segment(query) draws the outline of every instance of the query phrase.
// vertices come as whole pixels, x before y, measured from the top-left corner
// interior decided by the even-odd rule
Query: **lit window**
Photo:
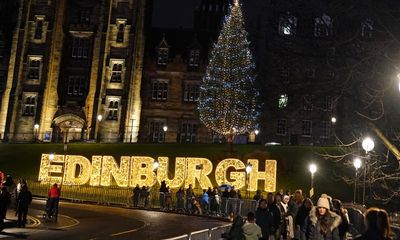
[[[73,37],[72,44],[72,58],[75,59],[86,59],[88,58],[89,50],[89,38],[75,37]]]
[[[283,15],[281,15],[279,19],[279,34],[282,35],[294,35],[296,34],[297,24],[297,18],[289,13]]]
[[[185,122],[181,124],[179,138],[180,143],[194,143],[196,138],[197,132],[197,123]]]
[[[282,109],[287,107],[288,103],[288,98],[287,94],[281,94],[279,98],[278,104],[278,108]]]
[[[164,142],[165,138],[165,133],[163,129],[164,126],[166,126],[166,121],[162,120],[154,120],[150,122],[149,123],[149,138],[150,142],[158,143],[159,142]]]
[[[113,99],[109,101],[108,107],[108,111],[107,120],[118,120],[118,113],[119,103],[118,99]]]
[[[167,100],[168,92],[168,81],[164,80],[156,80],[153,82],[152,89],[152,99],[155,100],[163,101]]]
[[[193,67],[197,67],[199,66],[200,54],[200,50],[198,49],[193,49],[190,51],[189,62],[189,66]]]
[[[310,120],[303,120],[302,123],[302,136],[310,137],[312,133],[312,121]]]
[[[372,36],[373,31],[374,27],[374,23],[372,19],[368,18],[365,18],[361,23],[361,36],[365,38],[371,38]]]
[[[25,98],[23,108],[23,113],[21,113],[25,116],[34,116],[36,107],[36,96],[26,95]]]
[[[285,136],[286,134],[286,119],[279,119],[277,122],[277,130],[276,134],[281,136]]]
[[[114,63],[112,69],[112,73],[111,77],[110,82],[115,83],[120,83],[122,80],[122,64],[118,63]]]
[[[184,89],[184,101],[187,102],[193,102],[198,101],[199,95],[200,85],[198,84],[185,84]]]
[[[331,35],[332,35],[333,24],[333,20],[328,15],[324,14],[320,17],[315,18],[314,23],[314,36],[317,37],[327,37]]]

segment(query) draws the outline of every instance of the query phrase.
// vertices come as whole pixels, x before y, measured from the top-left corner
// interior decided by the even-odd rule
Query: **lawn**
[[[214,168],[219,161],[228,157],[235,157],[245,161],[249,158],[255,158],[260,160],[267,159],[276,159],[278,164],[277,179],[277,190],[282,189],[287,189],[294,190],[300,188],[308,191],[310,184],[310,174],[308,170],[309,163],[313,162],[318,165],[318,170],[315,176],[314,186],[316,190],[316,194],[323,192],[339,197],[347,201],[351,200],[352,193],[351,186],[347,186],[335,176],[337,172],[347,172],[352,175],[351,169],[346,169],[340,165],[321,158],[317,153],[328,151],[332,152],[337,149],[333,147],[329,148],[302,146],[275,146],[265,147],[261,145],[234,145],[234,152],[230,156],[226,151],[226,145],[216,144],[81,144],[68,144],[67,154],[81,155],[91,159],[91,155],[113,155],[117,160],[121,156],[147,156],[154,157],[165,156],[170,157],[173,163],[175,157],[204,157],[209,159],[214,163]],[[38,176],[41,153],[55,153],[64,154],[63,144],[0,144],[0,170],[16,177],[22,177],[32,181],[36,181]],[[260,161],[260,169],[264,169],[263,161]]]

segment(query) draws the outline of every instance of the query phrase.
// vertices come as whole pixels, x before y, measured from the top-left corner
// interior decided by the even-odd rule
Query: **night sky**
[[[153,25],[154,27],[171,28],[181,27],[184,28],[191,28],[193,25],[193,13],[195,9],[199,4],[201,0],[154,0]]]

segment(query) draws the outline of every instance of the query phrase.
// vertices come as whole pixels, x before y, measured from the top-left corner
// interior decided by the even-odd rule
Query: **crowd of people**
[[[258,206],[255,212],[248,212],[246,221],[239,215],[235,216],[232,226],[229,232],[224,235],[225,239],[236,240],[254,240],[258,239],[273,240],[346,240],[350,235],[353,239],[362,240],[387,240],[391,239],[390,223],[388,215],[386,211],[382,209],[374,208],[369,209],[365,215],[365,225],[367,230],[363,234],[359,234],[355,231],[350,231],[350,222],[347,211],[342,205],[341,201],[337,199],[333,199],[326,194],[322,194],[314,206],[313,201],[309,198],[304,197],[301,190],[297,190],[293,195],[289,193],[283,195],[279,193],[274,194],[270,193],[265,198],[261,195],[257,195],[253,198],[258,201]]]
[[[242,204],[242,196],[240,190],[236,190],[232,187],[221,190],[217,188],[203,190],[202,194],[196,195],[191,184],[186,190],[182,188],[175,192],[175,206],[172,202],[173,193],[163,180],[159,190],[159,204],[161,210],[170,210],[174,209],[179,212],[194,214],[206,214],[218,216],[225,214],[232,217],[233,224],[229,231],[222,236],[226,239],[235,240],[254,240],[258,239],[275,240],[345,240],[351,235],[352,239],[363,240],[391,240],[391,231],[389,217],[385,210],[377,208],[371,208],[365,214],[365,221],[366,231],[362,234],[352,231],[348,212],[343,206],[340,200],[332,198],[326,194],[322,194],[314,204],[313,200],[305,196],[301,190],[297,190],[293,193],[280,191],[276,193],[263,194],[260,190],[256,192],[253,198],[254,210],[249,212],[246,217],[242,217],[236,206]],[[0,230],[4,229],[4,219],[6,218],[8,209],[13,209],[18,217],[17,225],[22,228],[26,227],[28,208],[32,201],[32,195],[28,188],[27,182],[23,179],[14,182],[11,176],[7,176],[2,183],[0,195]],[[57,211],[60,194],[60,189],[56,183],[49,189],[46,210],[47,217],[51,218]],[[132,202],[134,207],[149,205],[150,188],[137,186],[133,189]],[[223,214],[221,208],[224,208]]]
[[[237,209],[235,200],[241,201],[242,197],[240,190],[235,190],[235,187],[227,188],[222,191],[216,187],[203,190],[201,194],[196,194],[191,183],[186,190],[182,187],[174,193],[171,190],[167,185],[165,181],[162,181],[161,184],[158,197],[160,209],[167,211],[175,210],[176,212],[194,214],[204,214],[218,216],[222,215],[222,207],[223,202],[222,199],[230,199],[230,202],[223,206],[228,209],[228,213],[233,213],[237,212]],[[149,207],[151,188],[144,186],[140,187],[138,184],[133,190],[132,199],[133,207]]]
[[[4,230],[4,221],[6,218],[8,209],[10,208],[14,210],[17,217],[17,226],[20,228],[25,228],[27,221],[28,208],[32,201],[32,194],[28,189],[27,182],[23,179],[19,179],[16,183],[13,179],[9,174],[2,183],[0,197],[0,230]]]

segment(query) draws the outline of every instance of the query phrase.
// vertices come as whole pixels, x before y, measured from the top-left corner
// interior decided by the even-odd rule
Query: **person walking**
[[[253,212],[249,212],[247,215],[247,220],[245,224],[242,227],[244,238],[246,240],[259,240],[262,236],[261,228],[256,224],[255,214]]]
[[[140,195],[141,190],[139,184],[137,184],[135,188],[133,190],[132,200],[133,202],[133,207],[138,207],[138,206]]]
[[[186,210],[188,213],[192,213],[194,209],[194,206],[192,204],[192,199],[194,196],[193,187],[192,189],[192,184],[189,184],[189,186],[186,191]]]
[[[359,237],[355,238],[355,240],[391,240],[391,230],[390,221],[388,215],[388,213],[383,209],[375,208],[372,208],[368,209],[365,215],[365,223],[367,227],[366,231]]]
[[[178,191],[176,193],[177,205],[177,209],[175,209],[179,212],[184,212],[184,191],[182,187],[180,187]]]
[[[268,208],[267,205],[267,200],[262,198],[259,202],[259,206],[255,212],[256,224],[261,228],[262,236],[263,239],[267,240],[274,236],[273,221],[274,221],[273,214]]]
[[[334,212],[340,216],[342,220],[338,228],[339,230],[339,236],[341,240],[346,240],[347,238],[347,233],[349,230],[349,218],[348,214],[347,209],[344,208],[341,201],[339,199],[335,199],[332,201],[333,209],[334,207]]]
[[[324,197],[319,197],[317,204],[311,211],[307,221],[306,233],[305,234],[307,240],[340,240],[339,235],[338,227],[341,221],[340,216],[335,213],[330,211],[330,204],[328,198]]]
[[[56,212],[57,211],[58,213],[58,208],[60,193],[57,183],[54,183],[52,187],[49,191],[48,193],[47,208],[47,214],[48,218],[52,218]]]
[[[312,210],[313,204],[310,198],[306,198],[300,207],[296,216],[295,223],[298,228],[300,231],[299,236],[298,236],[300,240],[306,240],[306,238],[303,229],[304,229],[307,217],[310,215],[310,211]]]
[[[159,194],[160,208],[162,210],[164,210],[165,206],[165,197],[167,190],[167,188],[165,180],[161,182],[161,185],[159,190]]]
[[[11,201],[11,195],[8,191],[6,186],[2,186],[0,196],[0,230],[1,232],[4,228],[4,220],[6,217],[8,206],[10,205]]]
[[[25,226],[27,222],[27,216],[29,205],[31,204],[32,200],[32,195],[31,193],[28,189],[27,185],[23,185],[21,188],[20,192],[18,195],[17,201],[17,205],[18,221],[17,221],[19,229],[20,227],[25,228]]]

